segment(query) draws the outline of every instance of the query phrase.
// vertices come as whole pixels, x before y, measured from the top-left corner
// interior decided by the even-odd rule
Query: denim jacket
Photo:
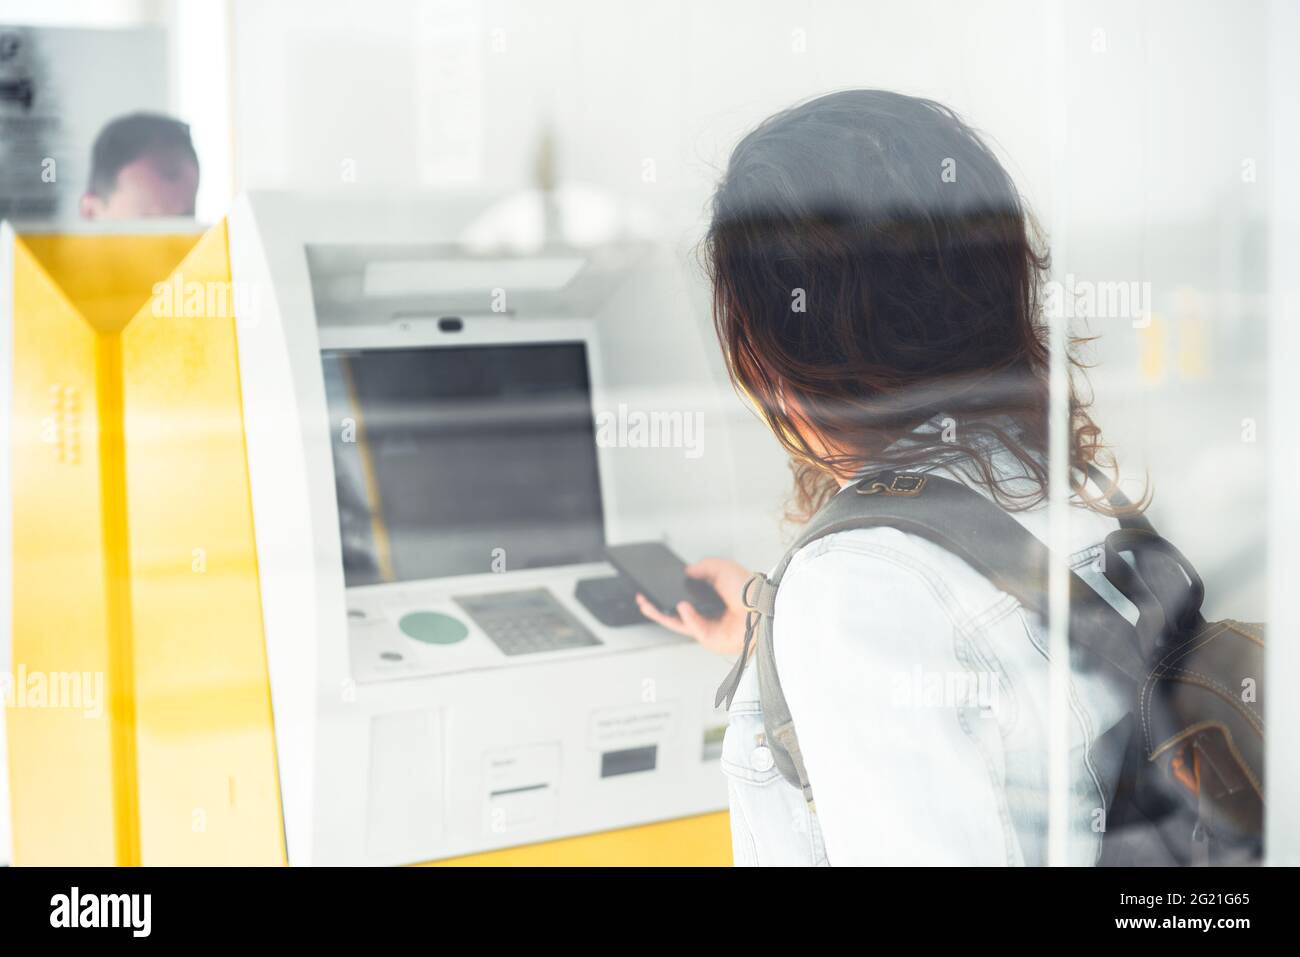
[[[778,589],[773,622],[777,664],[816,801],[812,805],[778,773],[765,740],[755,667],[747,667],[731,706],[721,763],[729,782],[734,859],[737,865],[901,864],[1038,865],[1047,863],[1048,754],[1048,661],[1046,632],[1041,619],[947,551],[923,539],[887,527],[841,532],[811,543],[794,556]],[[1071,652],[1068,863],[1096,864],[1123,755],[1123,735],[1102,736],[1128,715],[1129,695],[1076,648]],[[1101,544],[1116,520],[1085,508],[1070,508],[1071,567],[1131,622],[1137,611],[1100,574]],[[1044,506],[1011,514],[1042,540],[1047,538],[1048,508]],[[961,469],[945,469],[944,474],[969,481]],[[994,457],[1005,468],[1007,452]]]

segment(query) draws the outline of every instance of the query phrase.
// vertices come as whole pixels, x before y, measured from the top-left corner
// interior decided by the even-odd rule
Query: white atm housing
[[[501,255],[467,251],[456,239],[486,204],[483,196],[372,203],[257,193],[240,199],[229,218],[233,283],[249,306],[237,324],[249,467],[288,853],[291,864],[402,864],[719,810],[727,800],[717,758],[725,715],[713,708],[713,695],[729,663],[649,623],[606,628],[573,595],[578,580],[614,574],[601,560],[541,567],[490,569],[421,579],[346,585],[330,411],[322,357],[350,350],[409,350],[566,343],[580,345],[587,358],[592,406],[612,409],[620,389],[602,360],[610,299],[644,260],[645,250],[627,242],[593,250],[554,249]],[[667,534],[691,550],[730,547],[725,535],[688,511],[708,505],[708,494],[671,500],[672,486],[654,479],[663,462],[611,461],[622,451],[597,444],[604,533],[610,543]],[[467,597],[543,589],[599,643],[507,655],[464,610]],[[467,634],[448,644],[418,642],[402,631],[408,615],[432,612],[460,621]],[[705,473],[728,459],[717,435],[709,463],[687,462],[683,490],[718,487]],[[628,505],[666,494],[663,512],[650,517]],[[673,537],[674,520],[694,527],[688,537]]]

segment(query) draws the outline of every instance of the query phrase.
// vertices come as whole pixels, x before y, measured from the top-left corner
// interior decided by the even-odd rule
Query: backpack
[[[1124,734],[1128,741],[1115,795],[1105,815],[1100,864],[1132,866],[1254,864],[1261,860],[1264,807],[1263,730],[1263,626],[1230,620],[1207,622],[1200,612],[1205,586],[1187,559],[1140,514],[1123,514],[1118,529],[1106,537],[1099,567],[1105,578],[1139,610],[1134,625],[1071,570],[1069,641],[1091,655],[1131,693],[1131,711],[1109,734]],[[716,704],[730,704],[753,646],[767,744],[783,776],[814,800],[792,719],[776,669],[772,621],[780,579],[795,553],[818,538],[848,530],[885,525],[927,539],[964,560],[992,584],[1047,619],[1049,549],[996,503],[964,484],[929,473],[885,471],[849,485],[817,513],[769,577],[756,573],[746,584],[741,597],[749,612],[742,655],[719,689]],[[1131,505],[1117,490],[1107,500],[1119,511]]]

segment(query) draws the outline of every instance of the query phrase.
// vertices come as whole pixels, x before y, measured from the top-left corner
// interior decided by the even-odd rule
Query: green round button
[[[422,611],[405,614],[399,621],[399,627],[411,639],[429,644],[448,645],[456,643],[466,638],[468,634],[467,626],[456,618],[442,613]]]

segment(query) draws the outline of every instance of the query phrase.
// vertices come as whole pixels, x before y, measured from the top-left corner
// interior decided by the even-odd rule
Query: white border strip
[[[1269,447],[1268,637],[1266,645],[1266,680],[1270,691],[1265,699],[1267,797],[1265,830],[1267,864],[1300,866],[1300,759],[1292,735],[1300,723],[1300,697],[1290,692],[1300,678],[1300,611],[1295,602],[1296,581],[1300,581],[1300,504],[1296,489],[1300,468],[1300,447],[1294,422],[1300,407],[1300,289],[1300,188],[1290,167],[1300,153],[1300,125],[1295,122],[1294,97],[1300,86],[1300,63],[1293,48],[1300,37],[1300,6],[1289,0],[1271,0],[1267,8],[1269,156],[1262,179],[1269,187],[1270,239],[1270,291],[1268,311],[1270,344],[1269,392]]]
[[[1069,569],[1065,559],[1069,552],[1069,488],[1070,386],[1067,347],[1068,319],[1048,316],[1050,347],[1048,544],[1051,557],[1048,582],[1048,832],[1047,861],[1050,866],[1067,866],[1070,804],[1069,734],[1070,730],[1069,687]],[[1048,6],[1045,21],[1047,51],[1055,51],[1049,72],[1045,98],[1050,159],[1049,214],[1053,279],[1064,275],[1068,257],[1068,191],[1065,180],[1067,159],[1067,87],[1068,51],[1063,0],[1055,0]]]

